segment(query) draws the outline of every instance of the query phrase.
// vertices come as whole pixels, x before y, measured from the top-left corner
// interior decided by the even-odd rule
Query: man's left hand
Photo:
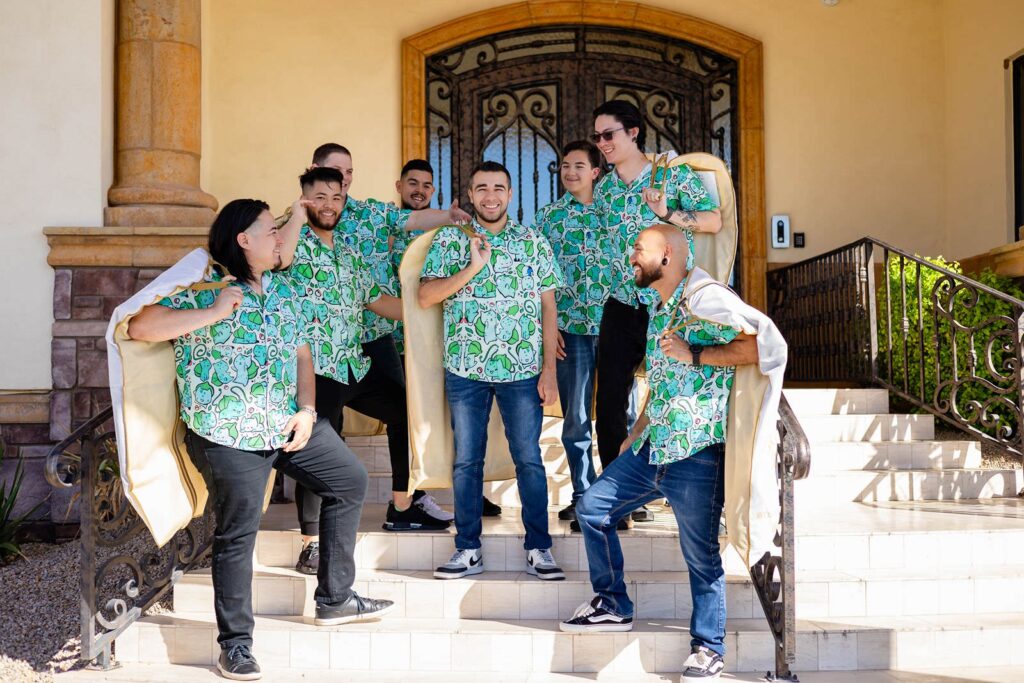
[[[541,400],[541,404],[545,406],[553,404],[558,396],[557,383],[554,370],[548,370],[546,369],[541,372],[538,383],[538,392]]]
[[[284,435],[294,431],[294,434],[291,440],[282,447],[283,452],[294,452],[303,449],[310,438],[314,422],[312,415],[305,411],[300,411],[291,416],[282,432]]]
[[[643,189],[643,197],[647,205],[659,219],[669,213],[667,205],[666,193],[661,189],[649,187]]]
[[[677,334],[668,334],[660,339],[659,343],[663,353],[667,356],[676,360],[686,363],[692,363],[693,358],[688,346]]]
[[[454,200],[451,204],[448,210],[449,220],[452,224],[459,224],[457,225],[469,224],[472,220],[472,216],[459,207],[458,200]]]

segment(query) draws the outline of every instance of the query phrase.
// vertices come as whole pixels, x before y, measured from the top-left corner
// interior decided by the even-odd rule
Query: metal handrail
[[[957,272],[870,236],[809,259],[769,272],[770,314],[789,342],[790,358],[787,381],[832,381],[881,386],[915,408],[926,411],[977,438],[994,443],[1024,459],[1024,301]],[[882,266],[885,281],[877,288],[875,269]],[[991,308],[996,313],[981,315],[978,307]]]

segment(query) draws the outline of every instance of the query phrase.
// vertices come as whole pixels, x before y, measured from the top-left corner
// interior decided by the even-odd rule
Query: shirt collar
[[[499,239],[504,240],[520,236],[525,229],[510,216],[508,216],[505,227],[501,232],[494,234],[485,228],[474,218],[472,222],[472,228],[476,231],[488,235],[490,240]]]
[[[617,185],[624,189],[631,189],[637,186],[638,183],[649,182],[650,175],[652,168],[652,164],[648,161],[638,176],[631,183],[627,183],[617,174],[617,169],[613,168],[612,173]]]

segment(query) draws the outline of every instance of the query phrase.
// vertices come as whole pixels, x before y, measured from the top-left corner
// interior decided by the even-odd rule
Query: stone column
[[[105,211],[105,224],[111,226],[208,226],[214,218],[217,200],[199,188],[201,141],[201,69],[200,0],[119,0],[116,55],[117,69],[117,120],[115,181],[108,194],[109,207]]]

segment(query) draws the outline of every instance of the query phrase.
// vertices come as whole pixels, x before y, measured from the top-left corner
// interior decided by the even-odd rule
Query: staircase
[[[886,391],[871,389],[798,389],[785,392],[812,444],[811,476],[796,483],[797,672],[1024,665],[1024,505],[1016,496],[1024,485],[1021,470],[981,469],[980,445],[972,441],[935,441],[932,416],[890,414]],[[506,508],[501,518],[485,520],[483,550],[487,572],[475,578],[440,582],[430,572],[454,551],[451,533],[394,534],[380,530],[390,483],[386,445],[381,437],[349,440],[371,473],[371,485],[357,547],[357,592],[397,602],[397,612],[378,622],[317,629],[311,623],[315,580],[292,571],[300,546],[293,505],[276,505],[266,513],[257,542],[254,599],[256,622],[254,651],[265,672],[345,679],[359,671],[362,681],[387,673],[464,672],[479,681],[494,674],[579,673],[642,680],[645,673],[678,673],[688,650],[689,587],[671,512],[658,510],[656,521],[622,533],[629,587],[636,603],[637,623],[632,633],[569,635],[558,631],[558,622],[591,596],[582,539],[554,514],[572,495],[555,419],[545,423],[542,445],[549,474],[553,553],[568,574],[565,582],[540,582],[524,573],[523,535],[515,483],[487,484],[486,495]],[[208,571],[186,574],[174,588],[174,613],[141,618],[116,640],[115,657],[130,671],[153,681],[168,664],[212,666],[217,655],[212,586]],[[731,548],[724,549],[728,577],[727,672],[764,672],[774,667],[773,641],[747,572]],[[436,492],[439,501],[450,502],[450,492]]]

